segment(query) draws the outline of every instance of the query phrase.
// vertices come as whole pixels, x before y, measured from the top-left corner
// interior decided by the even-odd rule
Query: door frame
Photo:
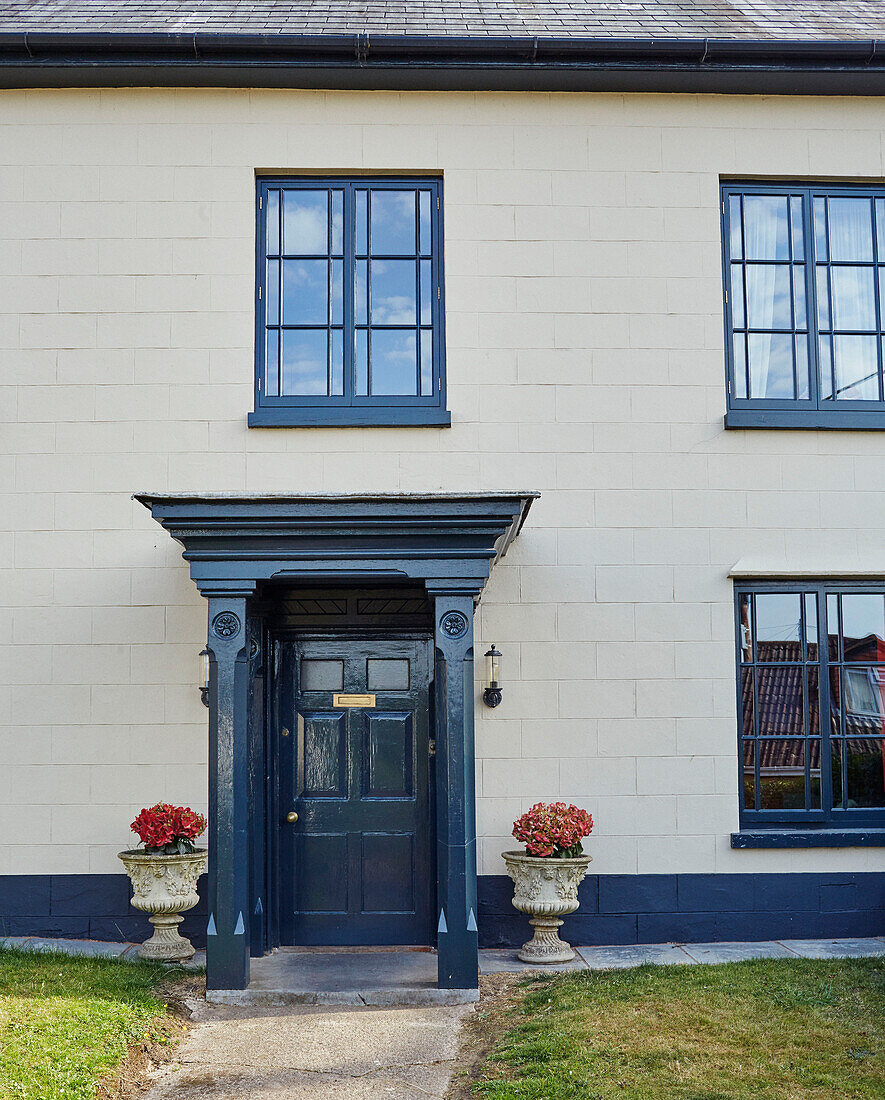
[[[264,825],[266,860],[267,947],[291,946],[282,942],[283,930],[282,904],[284,895],[282,858],[280,848],[280,821],[284,810],[282,794],[283,779],[278,749],[279,737],[285,714],[286,670],[302,641],[337,641],[342,639],[368,642],[400,639],[426,643],[428,652],[427,699],[428,713],[428,736],[435,744],[437,735],[435,708],[433,630],[410,627],[366,627],[353,624],[332,629],[284,627],[265,628],[266,651],[269,656],[265,687],[266,697],[264,732],[264,752],[268,782],[268,794]],[[436,842],[437,828],[437,771],[435,754],[431,752],[428,762],[427,788],[429,835],[427,866],[430,882],[431,913],[427,928],[427,946],[435,946],[433,915],[438,905]],[[285,648],[290,648],[292,656],[285,655]]]
[[[241,990],[250,984],[250,956],[268,949],[263,895],[266,858],[256,859],[258,840],[265,846],[264,821],[256,820],[254,795],[266,790],[264,723],[254,720],[262,705],[256,697],[261,651],[263,597],[268,584],[419,584],[427,595],[434,634],[434,708],[436,737],[437,959],[439,988],[477,989],[478,973],[474,759],[474,611],[494,563],[504,556],[523,526],[537,491],[454,492],[285,494],[192,493],[138,494],[134,496],[181,546],[193,580],[206,601],[209,668],[208,717],[209,840],[207,955],[207,989]]]

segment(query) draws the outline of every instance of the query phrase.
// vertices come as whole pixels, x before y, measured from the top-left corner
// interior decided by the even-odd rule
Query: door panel
[[[296,856],[300,870],[299,881],[300,902],[305,912],[331,914],[346,914],[348,909],[348,876],[326,874],[326,869],[331,866],[347,866],[348,834],[329,834],[313,833],[298,835],[296,839]]]
[[[415,910],[414,837],[406,834],[381,833],[375,834],[367,833],[362,836],[362,880],[363,886],[362,909],[364,913],[394,913],[407,914]]]
[[[414,752],[413,737],[413,716],[411,712],[391,712],[378,714],[366,713],[364,720],[365,724],[362,792],[364,798],[414,798],[412,770]]]
[[[297,793],[301,798],[347,797],[347,727],[346,714],[340,711],[306,711],[299,714],[297,719],[299,760]]]
[[[342,636],[305,638],[283,645],[282,723],[289,717],[295,738],[279,732],[280,806],[281,940],[292,945],[431,944],[434,879],[430,815],[429,690],[431,659],[431,640],[413,637],[373,639]],[[341,695],[374,697],[374,705],[335,706],[335,695]],[[298,814],[295,823],[285,819],[290,812]]]

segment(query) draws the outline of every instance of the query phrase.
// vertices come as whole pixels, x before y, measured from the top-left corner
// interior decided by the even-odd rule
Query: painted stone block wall
[[[884,175],[881,101],[869,99],[563,94],[431,94],[165,90],[0,92],[0,487],[0,647],[0,875],[114,874],[134,811],[159,798],[205,807],[207,718],[195,687],[206,613],[177,548],[131,497],[132,491],[310,491],[540,489],[529,524],[493,576],[478,614],[480,653],[493,640],[505,655],[505,703],[493,713],[477,702],[478,800],[482,873],[498,875],[511,820],[534,800],[564,798],[589,807],[598,822],[592,845],[598,875],[866,871],[882,866],[877,850],[733,852],[727,841],[738,815],[730,566],[743,557],[777,566],[800,556],[834,572],[882,554],[885,514],[885,446],[877,433],[726,431],[718,194],[720,177],[877,179]],[[444,179],[448,377],[452,428],[249,430],[253,363],[254,177],[259,172],[440,172]]]

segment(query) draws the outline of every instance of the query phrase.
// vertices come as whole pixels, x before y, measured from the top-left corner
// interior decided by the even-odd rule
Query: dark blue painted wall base
[[[580,888],[581,909],[565,920],[562,936],[575,944],[619,944],[877,936],[885,936],[885,872],[835,874],[717,874],[589,876]],[[109,941],[142,941],[151,933],[147,917],[131,908],[129,882],[125,875],[0,876],[0,935],[98,939]],[[512,884],[507,876],[480,876],[478,882],[479,946],[520,946],[529,936],[528,919],[511,908]],[[204,947],[207,918],[204,899],[186,916],[180,930],[198,947]]]
[[[885,872],[839,874],[712,874],[589,876],[579,888],[580,910],[564,920],[562,937],[579,946],[674,942],[752,941],[791,938],[835,938],[885,935]],[[508,876],[480,876],[478,883],[480,947],[517,946],[529,938],[528,918],[512,909],[512,883]]]
[[[44,875],[0,876],[0,936],[43,936],[57,938],[87,938],[115,942],[140,942],[148,938],[153,931],[147,916],[132,908],[129,903],[131,892],[128,877],[123,874],[87,874],[83,875]],[[205,947],[207,918],[205,901],[202,895],[199,905],[186,914],[179,930],[198,947]],[[205,877],[200,880],[198,889],[205,894]]]

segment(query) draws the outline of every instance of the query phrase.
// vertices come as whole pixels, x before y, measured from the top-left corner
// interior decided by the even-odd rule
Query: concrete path
[[[885,956],[885,937],[820,940],[796,940],[686,944],[625,945],[577,947],[577,957],[570,963],[548,969],[569,970],[631,968],[647,963],[663,965],[704,963],[715,964],[761,958],[839,958]],[[519,972],[528,968],[518,960],[514,949],[486,949],[480,951],[480,973],[485,974],[500,972]]]
[[[195,1016],[199,1022],[177,1054],[176,1061],[158,1070],[146,1100],[369,1100],[417,1100],[443,1097],[454,1068],[458,1045],[458,1025],[470,1006],[409,1008],[329,1007],[243,1008],[195,1003]]]

